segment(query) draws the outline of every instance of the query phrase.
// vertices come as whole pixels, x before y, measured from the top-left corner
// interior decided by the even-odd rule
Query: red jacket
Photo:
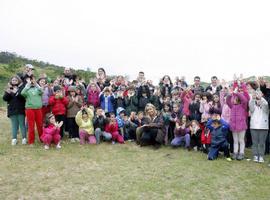
[[[205,126],[200,124],[201,130],[202,130],[201,137],[201,143],[204,144],[211,144],[211,137],[210,130],[205,127]]]
[[[66,108],[68,104],[68,98],[66,97],[56,99],[55,96],[56,95],[54,95],[49,98],[49,105],[53,106],[52,107],[52,113],[55,115],[65,115],[66,113]]]
[[[105,131],[110,133],[117,132],[118,132],[119,128],[118,127],[118,123],[117,122],[114,124],[108,123],[105,127]]]

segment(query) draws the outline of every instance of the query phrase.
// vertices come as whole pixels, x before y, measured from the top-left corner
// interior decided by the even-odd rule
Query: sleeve
[[[71,101],[70,98],[67,106],[67,108],[71,108],[74,104],[74,101]]]
[[[28,90],[30,89],[30,85],[28,84],[26,84],[26,85],[21,92],[21,95],[25,97],[29,96],[28,95]]]
[[[255,110],[255,100],[253,99],[252,98],[249,102],[249,109],[252,114]]]
[[[12,98],[12,94],[11,94],[7,92],[5,92],[3,96],[3,100],[7,102],[11,100]]]
[[[230,95],[226,98],[226,102],[230,109],[231,107],[232,109],[232,102],[231,101],[232,95]]]
[[[94,113],[92,109],[88,108],[87,107],[86,111],[90,119],[92,120],[94,116]]]
[[[75,119],[75,120],[78,126],[80,127],[82,123],[82,111],[80,111],[76,114]]]
[[[212,125],[213,121],[212,119],[209,119],[206,125],[206,126],[211,132],[213,129]]]
[[[262,100],[262,108],[264,112],[269,112],[269,107],[268,103],[265,98],[262,97],[261,102]]]

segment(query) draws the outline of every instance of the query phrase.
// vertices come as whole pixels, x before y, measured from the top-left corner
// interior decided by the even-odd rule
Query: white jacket
[[[257,102],[253,99],[252,98],[249,102],[249,107],[251,115],[250,125],[250,129],[255,129],[268,130],[269,128],[268,118],[269,114],[269,109],[268,102],[263,98],[261,98],[261,101],[260,106],[255,103]]]

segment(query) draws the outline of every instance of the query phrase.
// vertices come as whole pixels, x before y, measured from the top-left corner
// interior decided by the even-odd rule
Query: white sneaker
[[[115,141],[112,141],[113,146],[115,143]]]
[[[26,145],[27,144],[27,140],[28,139],[24,138],[22,140],[22,145]]]
[[[254,156],[253,159],[254,162],[259,162],[258,157],[259,156]]]
[[[70,142],[73,143],[77,142],[76,141],[75,138],[71,138]]]
[[[56,145],[56,149],[61,149],[61,147],[60,142]]]
[[[17,144],[17,139],[12,139],[11,145],[14,146]]]
[[[45,145],[44,148],[45,150],[49,150],[49,146],[47,145]]]
[[[262,156],[260,156],[259,159],[258,163],[259,162],[260,163],[264,163],[264,160]]]
[[[79,138],[75,138],[76,143],[77,142],[80,142],[80,139]]]

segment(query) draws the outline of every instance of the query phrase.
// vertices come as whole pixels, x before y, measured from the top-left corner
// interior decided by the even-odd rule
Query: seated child
[[[105,132],[105,127],[107,119],[106,118],[104,111],[99,107],[97,107],[96,110],[96,115],[94,117],[93,121],[95,132],[95,133],[97,144],[100,144],[100,140],[102,136],[104,140],[109,141],[110,141],[112,137],[110,133]]]
[[[60,123],[56,122],[55,117],[54,115],[49,113],[49,114],[46,115],[45,122],[45,127],[43,128],[43,132],[41,136],[41,141],[45,144],[44,148],[47,150],[48,150],[52,142],[55,144],[57,149],[59,149],[61,148],[60,143],[61,136],[60,135],[60,129],[63,124],[62,120]]]
[[[89,108],[86,106],[85,106],[81,108],[81,109],[77,114],[75,118],[76,122],[79,127],[79,131],[80,143],[81,145],[85,144],[85,140],[90,144],[96,144],[96,138],[94,134],[94,129],[92,121],[94,115],[93,110]]]
[[[124,139],[122,135],[119,132],[118,124],[114,113],[109,113],[109,123],[105,126],[105,130],[106,132],[111,134],[112,138],[112,144],[115,144],[115,142],[124,143]]]
[[[175,147],[181,146],[182,142],[186,143],[185,144],[185,147],[189,149],[190,147],[190,133],[189,135],[190,129],[188,128],[187,117],[184,115],[183,115],[179,123],[179,121],[176,122],[176,126],[174,132],[175,136],[171,143],[172,146]]]
[[[198,121],[194,120],[192,120],[189,129],[190,127],[191,143],[191,148],[193,148],[196,152],[199,149],[201,149],[201,137],[202,131],[199,125]]]
[[[206,126],[208,127],[211,133],[211,144],[210,149],[208,155],[208,160],[213,160],[217,158],[218,156],[219,151],[224,151],[224,156],[229,160],[230,160],[229,145],[227,141],[227,136],[229,128],[229,126],[227,122],[220,118],[220,114],[217,113],[212,115],[211,119],[209,119]]]

